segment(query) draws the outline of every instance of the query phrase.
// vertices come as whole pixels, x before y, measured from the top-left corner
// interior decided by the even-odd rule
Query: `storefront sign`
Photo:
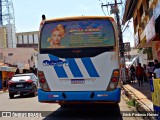
[[[159,17],[160,13],[159,10],[160,12],[160,3],[158,3],[158,4],[154,10],[153,13],[154,11],[154,20],[155,20]]]
[[[12,78],[13,77],[15,73],[13,72],[7,72],[7,76],[8,78]]]
[[[134,37],[135,45],[136,47],[138,45],[140,40],[139,39],[139,33],[138,30]]]
[[[154,17],[152,17],[148,23],[145,29],[146,37],[146,42],[149,43],[156,35],[155,26]]]
[[[18,68],[13,67],[1,66],[0,67],[0,71],[5,71],[16,72],[16,69]]]

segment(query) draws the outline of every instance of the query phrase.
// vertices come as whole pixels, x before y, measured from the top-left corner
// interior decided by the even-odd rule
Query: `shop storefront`
[[[157,22],[155,22],[155,17],[153,16],[148,23],[145,28],[146,40],[146,44],[145,46],[149,48],[151,48],[153,58],[151,59],[155,60],[153,59],[158,59],[160,62],[160,40],[158,31],[159,27],[157,30],[157,26],[160,25],[160,21],[159,23]]]
[[[156,41],[153,47],[154,49],[155,58],[159,60],[160,62],[160,11],[159,13],[160,9],[160,3],[158,3],[158,4],[155,8],[153,12],[154,12],[154,19],[155,25],[156,37],[155,41]]]
[[[3,84],[4,78],[7,78],[7,80],[11,79],[15,73],[17,69],[18,68],[5,66],[0,66],[0,90],[3,89]]]

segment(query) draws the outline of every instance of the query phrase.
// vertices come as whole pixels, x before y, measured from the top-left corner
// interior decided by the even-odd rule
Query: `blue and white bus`
[[[46,103],[58,103],[62,105],[73,103],[119,103],[120,101],[121,90],[120,71],[120,62],[117,35],[116,23],[112,17],[100,16],[80,16],[78,17],[73,17],[61,18],[46,20],[43,26],[40,31],[39,51],[38,58],[38,75],[39,79],[38,98],[39,102]]]

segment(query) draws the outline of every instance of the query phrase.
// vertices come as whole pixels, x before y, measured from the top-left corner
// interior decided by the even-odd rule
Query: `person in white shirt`
[[[160,68],[156,68],[154,71],[155,74],[155,78],[160,78]]]
[[[149,80],[152,79],[152,75],[154,71],[154,66],[153,62],[149,62],[148,65],[147,67],[146,65],[146,71],[147,71],[149,75],[148,78]]]

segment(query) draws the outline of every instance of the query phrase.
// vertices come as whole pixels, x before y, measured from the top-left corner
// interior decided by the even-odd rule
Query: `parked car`
[[[20,94],[21,96],[30,94],[35,97],[37,94],[38,79],[34,73],[28,73],[24,74],[18,74],[14,75],[10,81],[8,82],[9,94],[10,99],[14,98],[14,95]]]

